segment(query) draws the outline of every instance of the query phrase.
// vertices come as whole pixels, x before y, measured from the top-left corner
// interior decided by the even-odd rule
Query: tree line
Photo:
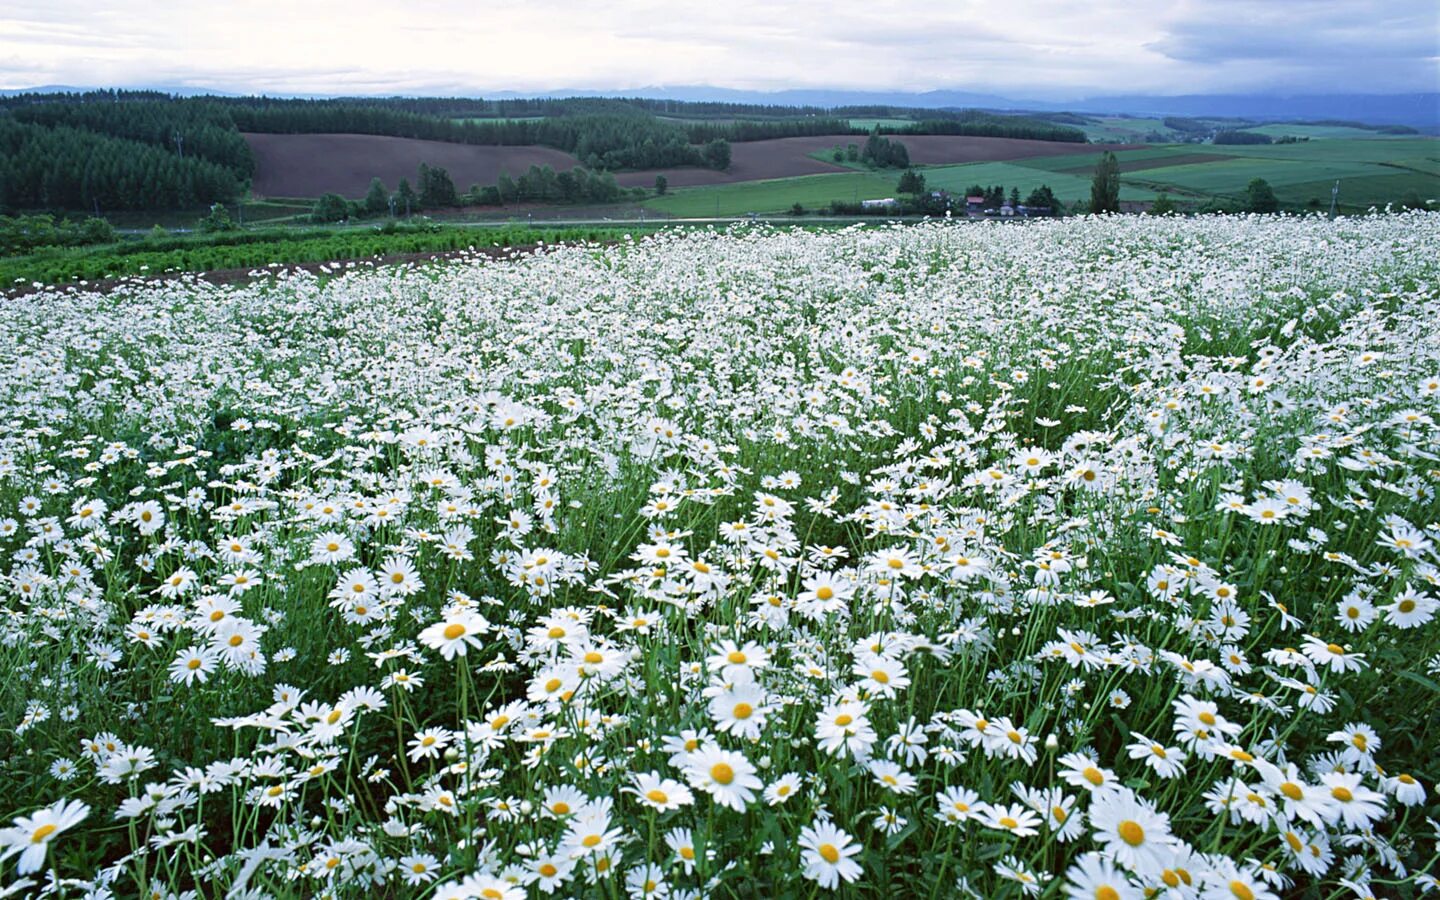
[[[960,115],[955,118],[921,120],[902,126],[880,126],[881,133],[904,135],[955,135],[1037,140],[1076,143],[1085,143],[1088,137],[1079,129],[1028,118],[992,115],[970,110],[973,115]]]
[[[496,206],[516,202],[605,203],[644,195],[643,189],[628,189],[619,185],[612,173],[578,167],[557,172],[549,166],[534,165],[516,178],[502,173],[494,185],[473,185],[463,194],[459,194],[446,168],[421,163],[418,175],[418,190],[403,178],[392,194],[379,177],[372,179],[366,196],[359,200],[350,200],[332,192],[319,198],[311,215],[312,222],[322,223],[377,216],[408,216],[416,212],[467,206]]]
[[[182,158],[195,157],[212,162],[236,173],[237,177],[248,179],[254,175],[254,161],[251,149],[224,108],[203,98],[179,103],[160,100],[127,100],[121,101],[97,99],[87,102],[59,102],[13,105],[9,113],[16,121],[50,127],[67,127],[140,142],[164,149]]]
[[[12,116],[0,116],[0,209],[136,210],[186,208],[218,202],[230,202],[242,195],[247,183],[236,171],[197,156],[183,157],[153,144],[66,126],[50,126],[18,121]]]
[[[28,252],[41,247],[71,247],[114,242],[115,230],[107,220],[93,217],[83,219],[57,219],[47,214],[25,216],[0,216],[0,253],[8,255]]]

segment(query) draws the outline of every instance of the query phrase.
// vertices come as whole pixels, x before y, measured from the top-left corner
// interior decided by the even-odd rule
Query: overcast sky
[[[468,93],[576,88],[614,90],[667,85],[707,85],[754,90],[817,88],[907,90],[953,89],[1063,99],[1109,93],[1341,93],[1435,91],[1440,83],[1440,4],[1433,0],[883,0],[784,3],[777,0],[437,0],[274,0],[154,2],[143,0],[6,0],[0,7],[0,88],[53,84],[112,86],[160,85],[271,93]]]

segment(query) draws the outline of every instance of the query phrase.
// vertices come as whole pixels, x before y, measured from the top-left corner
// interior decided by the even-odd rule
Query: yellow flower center
[[[1124,820],[1118,825],[1117,832],[1123,841],[1133,847],[1139,847],[1145,840],[1145,832],[1140,824],[1132,820]]]
[[[712,766],[710,772],[711,778],[716,782],[723,785],[728,785],[734,781],[735,774],[733,768],[726,763],[721,762]]]
[[[466,631],[465,625],[458,623],[453,623],[445,627],[442,635],[448,640],[455,640],[465,635]]]
[[[831,864],[836,864],[840,859],[840,854],[837,848],[831,844],[827,843],[822,845],[818,848],[818,852],[825,861]]]

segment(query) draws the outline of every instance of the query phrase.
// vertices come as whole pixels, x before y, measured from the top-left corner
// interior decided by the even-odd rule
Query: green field
[[[1373,138],[1325,139],[1293,144],[1247,145],[1203,144],[1187,145],[1191,152],[1272,159],[1284,159],[1302,161],[1336,161],[1382,163],[1408,158],[1440,158],[1440,139],[1427,137],[1394,137],[1382,139]]]
[[[877,126],[884,128],[902,128],[914,124],[914,120],[903,118],[851,118],[848,123],[854,128],[860,128],[868,131]]]
[[[1261,178],[1270,183],[1283,203],[1304,204],[1316,198],[1327,204],[1334,181],[1340,181],[1340,203],[1349,209],[1382,206],[1415,193],[1422,199],[1440,198],[1440,141],[1428,138],[1353,139],[1337,138],[1282,145],[1186,145],[1186,152],[1227,157],[1210,163],[1176,165],[1124,174],[1122,182],[1186,194],[1240,197],[1251,179]]]
[[[1369,139],[1406,137],[1402,136],[1383,134],[1373,130],[1339,125],[1314,125],[1281,123],[1245,128],[1244,132],[1262,134],[1277,138],[1286,136],[1307,137],[1314,139],[1327,139],[1350,138]]]
[[[737,216],[752,213],[770,213],[786,211],[797,202],[809,209],[822,209],[835,200],[850,202],[896,196],[898,173],[893,176],[845,173],[829,175],[818,175],[721,185],[679,189],[670,194],[647,201],[646,208],[677,217]]]
[[[1262,178],[1275,187],[1312,181],[1356,178],[1375,174],[1376,166],[1359,162],[1272,160],[1239,157],[1207,163],[1194,163],[1139,171],[1123,175],[1121,180],[1133,183],[1171,185],[1192,193],[1221,195],[1243,193],[1251,179]]]
[[[1170,144],[1117,152],[1123,171],[1128,163],[1177,158],[1176,165],[1139,169],[1122,174],[1122,200],[1147,200],[1160,191],[1194,199],[1241,197],[1251,179],[1262,178],[1270,183],[1283,203],[1302,205],[1317,197],[1327,203],[1335,180],[1341,180],[1341,204],[1348,208],[1365,208],[1399,201],[1411,193],[1426,199],[1440,196],[1440,140],[1392,137],[1385,140],[1347,138],[1319,139],[1297,144],[1258,145]],[[973,184],[1018,186],[1022,194],[1044,182],[1066,203],[1088,197],[1090,178],[1087,170],[1098,163],[1101,152],[1089,154],[1052,156],[1009,161],[924,168],[927,186],[958,192]],[[1216,157],[1211,162],[1194,162],[1196,154]]]
[[[1033,169],[1074,174],[1074,170],[1083,169],[1093,170],[1105,151],[1097,150],[1093,153],[1069,154],[1013,160],[1013,164]],[[1123,166],[1125,162],[1161,159],[1190,155],[1195,152],[1194,145],[1160,144],[1133,150],[1116,151],[1116,156]]]
[[[1276,145],[1161,144],[1117,152],[1123,170],[1121,200],[1146,202],[1162,191],[1198,203],[1242,197],[1251,179],[1262,178],[1270,183],[1283,203],[1299,206],[1318,198],[1327,204],[1334,181],[1341,180],[1341,206],[1352,210],[1398,202],[1407,196],[1440,197],[1440,139],[1395,137],[1387,138],[1317,138],[1303,143]],[[678,217],[728,216],[786,211],[797,202],[812,210],[826,207],[832,200],[853,201],[896,196],[899,172],[876,173],[857,163],[841,163],[855,172],[683,189],[646,203],[647,208]],[[975,184],[1015,187],[1024,195],[1045,184],[1067,205],[1088,199],[1092,172],[1103,151],[1004,161],[919,167],[929,188],[958,194]],[[1173,159],[1176,164],[1131,169],[1130,164]],[[829,149],[810,154],[815,158],[831,163]]]
[[[612,240],[622,234],[642,234],[654,229],[628,223],[615,226],[565,227],[530,227],[523,225],[478,228],[399,225],[389,232],[382,228],[281,229],[139,238],[118,243],[67,248],[46,247],[21,255],[0,257],[0,291],[36,283],[52,284],[174,272],[204,272],[229,269],[260,268],[273,264],[291,265],[366,259],[397,254],[427,254],[496,247],[513,247],[544,243]]]
[[[459,117],[451,120],[459,123],[496,124],[511,122],[522,122],[539,121],[545,118],[544,116],[531,116],[527,117]]]
[[[1042,185],[1048,185],[1057,198],[1068,205],[1082,199],[1088,200],[1091,182],[1090,177],[1041,170],[1022,164],[1027,161],[987,162],[928,168],[923,169],[927,188],[945,190],[958,195],[974,184],[986,186],[1002,185],[1008,190],[1013,187],[1018,188],[1022,197]],[[1145,187],[1127,184],[1122,181],[1121,200],[1140,201],[1154,199],[1155,192]]]
[[[1150,133],[1157,132],[1168,137],[1176,134],[1157,118],[1101,117],[1094,117],[1094,123],[1080,126],[1090,140],[1098,142],[1130,142],[1141,141]]]

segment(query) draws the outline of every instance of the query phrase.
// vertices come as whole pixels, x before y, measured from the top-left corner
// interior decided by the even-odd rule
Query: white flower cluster
[[[1,871],[10,891],[69,897],[705,897],[850,895],[1246,898],[1407,895],[1436,889],[1435,705],[1440,704],[1440,430],[1440,215],[1355,218],[1093,218],[1012,226],[940,223],[833,230],[676,231],[612,246],[555,247],[519,260],[285,275],[220,288],[192,280],[41,292],[0,304],[0,716]]]

